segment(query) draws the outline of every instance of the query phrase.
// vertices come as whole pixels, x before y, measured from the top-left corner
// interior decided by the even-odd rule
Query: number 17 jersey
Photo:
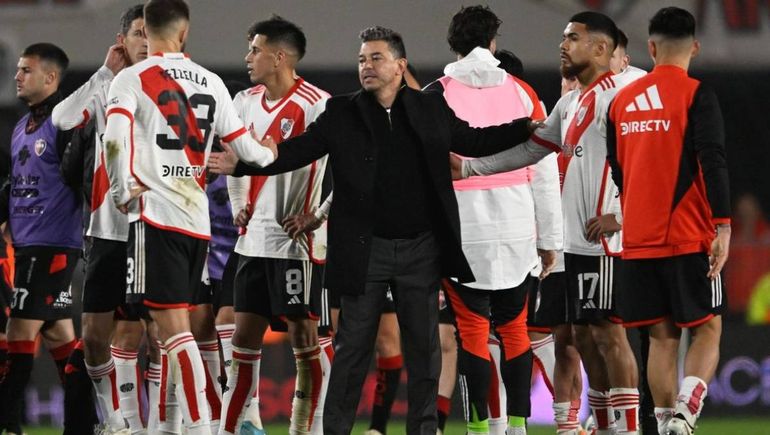
[[[225,86],[218,76],[193,62],[184,53],[164,53],[154,55],[118,74],[111,85],[108,100],[108,116],[119,114],[127,116],[131,123],[131,133],[124,150],[128,155],[114,171],[121,171],[116,178],[148,188],[138,200],[138,211],[133,209],[129,221],[141,220],[158,228],[182,233],[195,238],[210,239],[208,202],[205,190],[206,165],[214,134],[218,135],[224,142],[232,142],[246,133]],[[108,145],[105,158],[109,160],[112,151]]]

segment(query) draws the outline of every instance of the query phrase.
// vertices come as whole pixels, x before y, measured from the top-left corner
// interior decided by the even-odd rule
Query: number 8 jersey
[[[210,239],[208,202],[205,190],[206,163],[214,135],[229,143],[242,160],[258,166],[265,166],[274,160],[270,150],[261,146],[247,134],[224,84],[218,76],[193,62],[184,53],[162,53],[153,56],[119,73],[112,82],[108,98],[107,123],[104,141],[105,147],[105,161],[110,182],[110,191],[116,205],[126,204],[130,198],[130,189],[140,186],[148,189],[131,205],[130,222],[141,220],[158,228],[182,233],[195,238]]]

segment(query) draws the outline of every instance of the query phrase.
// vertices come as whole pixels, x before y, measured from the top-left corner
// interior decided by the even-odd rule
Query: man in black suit
[[[261,169],[238,162],[235,175],[269,175],[294,170],[309,164],[328,153],[334,180],[334,198],[329,215],[326,287],[341,294],[341,308],[334,360],[324,409],[324,434],[350,434],[358,405],[362,386],[371,360],[380,313],[388,288],[392,291],[402,335],[408,379],[408,399],[407,434],[436,434],[436,399],[441,360],[438,333],[438,293],[441,277],[454,277],[464,282],[474,281],[474,277],[461,250],[459,216],[448,163],[449,151],[455,151],[468,157],[493,154],[526,140],[533,125],[527,117],[508,124],[481,129],[473,128],[455,116],[440,94],[424,93],[401,84],[408,63],[401,35],[389,29],[374,27],[360,32],[362,43],[359,55],[359,77],[363,89],[353,94],[331,98],[327,103],[326,110],[303,134],[280,143],[278,158],[273,165]],[[214,172],[231,173],[238,158],[230,151],[210,156],[209,166]]]

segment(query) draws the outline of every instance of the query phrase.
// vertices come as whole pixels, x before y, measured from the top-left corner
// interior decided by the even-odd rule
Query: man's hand
[[[453,153],[449,153],[449,160],[451,172],[452,180],[459,180],[463,179],[462,168],[462,160],[458,156]]]
[[[143,193],[149,190],[146,186],[140,185],[135,185],[129,188],[130,194],[130,198],[126,203],[116,206],[121,213],[126,214],[128,213],[129,205],[137,198]]]
[[[223,150],[224,151],[210,154],[207,165],[209,170],[214,173],[222,175],[232,175],[235,171],[235,169],[239,160],[238,157],[232,148],[227,143],[223,142],[221,144]]]
[[[601,235],[616,232],[621,229],[621,225],[618,223],[614,214],[607,214],[589,219],[586,225],[586,236],[587,240],[599,243]]]
[[[309,233],[318,229],[324,221],[315,216],[315,213],[310,212],[308,213],[292,215],[285,218],[282,222],[283,230],[288,234],[291,239],[295,239],[304,233]]]
[[[728,259],[729,251],[729,246],[731,234],[731,229],[730,225],[717,225],[717,234],[712,243],[709,259],[710,268],[707,276],[712,280],[716,279]]]
[[[274,159],[274,160],[278,158],[278,148],[276,143],[271,136],[268,135],[259,143],[263,146],[269,149],[273,153]]]
[[[235,226],[243,228],[247,227],[248,223],[250,219],[251,215],[248,211],[248,207],[241,209],[234,219],[233,222]]]
[[[542,269],[538,279],[543,280],[549,275],[556,265],[557,257],[557,252],[554,250],[544,250],[538,249],[537,252],[542,264]]]
[[[531,133],[534,133],[537,129],[545,127],[545,120],[530,120],[528,123],[528,129],[529,129]]]
[[[127,64],[127,58],[124,46],[119,43],[117,43],[109,47],[104,63],[104,66],[111,70],[114,75],[117,75]]]

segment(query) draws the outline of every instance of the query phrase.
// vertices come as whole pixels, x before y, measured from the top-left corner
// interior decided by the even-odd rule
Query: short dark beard
[[[575,78],[586,69],[587,69],[590,63],[586,62],[582,64],[575,64],[573,63],[568,66],[560,65],[560,72],[562,76],[567,79],[571,79]]]

